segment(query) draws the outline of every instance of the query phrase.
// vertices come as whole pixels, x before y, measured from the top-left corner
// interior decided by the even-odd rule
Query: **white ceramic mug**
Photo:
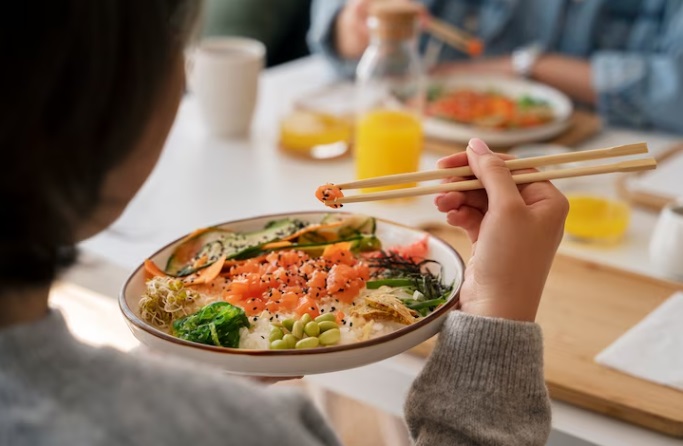
[[[683,201],[678,201],[667,206],[662,210],[655,228],[650,244],[650,257],[655,267],[665,275],[679,280],[683,280]]]
[[[196,95],[202,117],[210,133],[220,137],[244,137],[249,131],[257,99],[259,75],[264,66],[265,54],[265,46],[256,40],[237,37],[211,37],[202,40],[188,56],[187,80],[190,90]]]

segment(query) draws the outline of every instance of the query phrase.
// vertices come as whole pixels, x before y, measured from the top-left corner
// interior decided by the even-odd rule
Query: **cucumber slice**
[[[359,215],[348,216],[343,214],[327,214],[321,223],[326,224],[337,222],[342,222],[342,225],[333,228],[325,229],[319,231],[323,236],[328,235],[335,235],[339,239],[343,239],[357,235],[365,234],[368,235],[374,235],[376,231],[376,218]],[[330,239],[335,237],[325,237]]]
[[[241,258],[248,258],[254,253],[260,252],[260,245],[279,240],[293,234],[307,225],[299,220],[289,219],[283,219],[269,222],[264,229],[249,233],[238,233],[217,229],[203,233],[179,246],[169,260],[165,271],[170,275],[179,276],[185,276],[207,267],[216,261],[219,257],[224,256],[228,259]],[[200,267],[192,266],[205,255],[208,261]]]
[[[178,246],[168,260],[166,265],[165,272],[170,275],[177,276],[185,276],[202,268],[192,268],[192,265],[197,258],[201,257],[198,253],[203,250],[204,246],[209,245],[231,234],[231,232],[216,228],[211,228],[184,242]],[[216,260],[214,258],[211,263]]]
[[[303,221],[291,219],[283,219],[269,222],[263,230],[250,233],[233,233],[231,237],[222,240],[224,246],[222,253],[228,259],[236,258],[246,252],[259,247],[265,244],[282,239],[295,233],[306,226]]]
[[[321,235],[315,231],[311,231],[303,234],[298,238],[298,244],[317,243],[322,243],[327,242],[327,238]]]

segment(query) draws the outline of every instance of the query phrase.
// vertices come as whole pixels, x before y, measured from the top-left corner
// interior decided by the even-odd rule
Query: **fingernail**
[[[486,144],[485,142],[480,139],[476,138],[472,138],[469,142],[468,146],[471,148],[474,153],[481,155],[489,153],[491,153],[491,151]]]

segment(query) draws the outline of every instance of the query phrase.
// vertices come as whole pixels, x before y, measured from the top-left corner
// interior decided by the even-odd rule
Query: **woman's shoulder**
[[[192,444],[200,438],[203,445],[224,444],[261,444],[254,435],[257,431],[260,439],[277,440],[282,433],[262,428],[265,419],[271,419],[280,413],[301,414],[310,410],[303,396],[293,391],[270,391],[247,380],[232,377],[214,368],[174,357],[162,356],[141,348],[134,352],[124,352],[109,347],[101,348],[80,343],[69,334],[59,316],[51,315],[50,330],[35,327],[32,332],[22,328],[7,336],[17,354],[12,357],[12,367],[0,368],[0,412],[8,416],[1,416],[0,428],[19,444],[53,444],[50,439],[61,438],[75,440],[64,444],[163,444],[167,446]]]

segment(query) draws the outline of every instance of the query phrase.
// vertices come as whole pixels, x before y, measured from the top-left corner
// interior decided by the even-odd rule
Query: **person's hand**
[[[335,24],[335,44],[337,52],[342,58],[349,59],[359,59],[367,47],[369,43],[370,34],[367,26],[367,20],[371,5],[381,0],[349,0],[342,9],[338,15]],[[421,8],[421,18],[424,19],[429,16],[427,9]],[[395,1],[411,1],[409,0],[392,0]]]
[[[335,27],[335,41],[336,49],[340,56],[347,59],[358,59],[362,55],[369,43],[369,33],[367,25],[367,19],[370,6],[373,0],[349,0],[342,9],[337,17]]]
[[[505,167],[503,159],[489,150],[483,141],[477,138],[470,140],[466,153],[455,154],[439,161],[439,168],[457,167],[469,164],[478,179],[484,183],[485,190],[466,192],[450,192],[435,197],[435,204],[440,211],[446,213],[448,223],[463,228],[473,243],[473,255],[468,264],[460,296],[461,310],[470,314],[524,321],[534,321],[545,282],[556,251],[563,234],[564,223],[569,207],[567,200],[550,182],[540,182],[518,186],[513,182],[510,171]]]

